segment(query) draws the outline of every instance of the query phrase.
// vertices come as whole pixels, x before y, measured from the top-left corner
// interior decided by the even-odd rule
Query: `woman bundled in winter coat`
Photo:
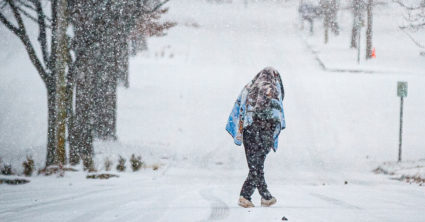
[[[234,139],[234,142],[238,145],[244,144],[249,173],[240,192],[239,205],[243,207],[255,207],[251,201],[251,197],[257,187],[261,197],[261,206],[269,206],[276,203],[276,198],[268,191],[264,176],[264,164],[266,156],[272,148],[275,152],[278,144],[278,138],[280,131],[286,127],[282,102],[284,95],[284,90],[280,76],[277,70],[269,67],[264,69],[257,74],[252,81],[245,86],[236,101],[227,123],[226,129]]]

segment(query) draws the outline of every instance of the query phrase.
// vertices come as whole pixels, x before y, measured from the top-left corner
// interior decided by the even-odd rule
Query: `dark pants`
[[[267,187],[264,176],[264,164],[266,156],[270,151],[274,143],[273,136],[273,131],[275,124],[271,123],[263,123],[255,122],[250,126],[246,127],[243,132],[243,141],[245,149],[246,156],[249,169],[249,173],[243,185],[240,195],[249,200],[251,200],[251,196],[257,187],[260,194],[264,199],[268,200],[272,198],[272,196],[268,190]]]

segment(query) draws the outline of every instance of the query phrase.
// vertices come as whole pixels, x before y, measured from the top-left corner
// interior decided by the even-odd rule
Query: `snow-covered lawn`
[[[411,37],[420,45],[425,46],[425,30],[409,31],[403,31],[398,27],[406,24],[405,13],[397,4],[390,1],[384,1],[374,7],[373,27],[373,48],[375,48],[376,58],[367,61],[365,58],[366,52],[366,25],[361,28],[360,55],[360,63],[357,62],[358,53],[357,49],[350,49],[351,35],[353,21],[353,17],[351,12],[348,8],[350,1],[341,1],[341,9],[338,15],[338,21],[340,28],[340,33],[337,37],[329,30],[329,44],[324,44],[324,32],[320,21],[316,21],[315,26],[315,31],[312,35],[305,29],[301,35],[323,63],[328,70],[362,71],[389,75],[393,74],[412,75],[424,75],[425,65],[425,56],[419,56],[425,49],[417,46],[410,38]],[[306,29],[309,28],[309,24],[306,23]],[[368,21],[365,17],[365,23]]]
[[[107,156],[116,162],[119,154],[128,159],[132,153],[140,154],[148,164],[160,164],[159,170],[144,169],[133,174],[129,168],[117,178],[102,180],[86,179],[83,172],[67,172],[63,178],[38,176],[31,177],[29,184],[17,186],[0,185],[0,221],[205,221],[212,220],[235,221],[280,221],[283,215],[291,221],[425,221],[425,187],[389,179],[389,176],[375,174],[371,171],[384,161],[396,160],[398,149],[398,132],[399,100],[396,96],[397,80],[409,81],[409,94],[405,101],[404,149],[403,158],[413,160],[425,157],[425,101],[425,76],[416,74],[406,75],[394,69],[391,74],[377,74],[325,72],[320,67],[298,30],[297,2],[254,3],[245,8],[241,0],[233,4],[216,5],[198,1],[181,0],[169,2],[169,18],[177,21],[180,25],[172,29],[166,37],[149,40],[150,49],[130,61],[130,88],[118,90],[118,143],[96,143],[96,167],[103,171],[103,160]],[[264,66],[273,66],[281,72],[285,88],[285,106],[287,125],[280,138],[280,147],[276,153],[270,153],[266,161],[266,179],[273,195],[277,197],[278,203],[270,208],[243,209],[237,206],[239,191],[248,171],[243,149],[235,146],[224,128],[233,103],[242,87]],[[41,166],[45,158],[46,122],[46,100],[43,87],[19,43],[11,40],[10,45],[16,45],[17,51],[11,46],[5,47],[10,53],[1,55],[9,60],[0,66],[0,155],[4,161],[11,161],[17,169],[28,153],[33,155],[37,165]],[[424,66],[407,59],[408,66],[421,71]],[[260,206],[257,192],[253,198],[255,205]]]
[[[385,162],[376,168],[374,172],[381,174],[390,175],[394,179],[396,179],[410,183],[416,183],[421,186],[425,185],[425,159],[421,159],[416,161],[392,162]]]

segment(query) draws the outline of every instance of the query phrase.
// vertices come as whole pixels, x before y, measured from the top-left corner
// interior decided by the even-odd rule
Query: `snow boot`
[[[255,207],[253,203],[249,200],[241,196],[240,197],[238,203],[238,205],[242,207],[247,208]]]
[[[275,197],[273,197],[269,200],[267,200],[263,198],[261,198],[261,206],[264,207],[268,207],[276,203],[277,201]]]

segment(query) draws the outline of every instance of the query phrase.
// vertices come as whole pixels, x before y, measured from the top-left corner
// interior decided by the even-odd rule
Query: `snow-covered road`
[[[34,178],[30,184],[23,186],[3,186],[0,201],[0,218],[4,221],[191,221],[280,221],[283,215],[291,221],[424,221],[425,201],[423,188],[416,185],[408,185],[372,175],[351,175],[349,182],[345,185],[343,180],[338,184],[310,184],[299,182],[303,180],[289,181],[269,179],[269,185],[273,193],[278,199],[278,203],[270,208],[259,207],[260,200],[257,193],[253,199],[256,208],[246,209],[238,207],[236,202],[244,171],[209,170],[170,169],[163,176],[161,171],[153,173],[146,172],[122,174],[120,178],[104,181],[82,180],[83,173],[68,174],[65,178]]]
[[[197,1],[181,0],[170,2],[169,18],[179,23],[166,37],[149,40],[150,50],[132,59],[130,65],[130,89],[119,89],[118,128],[119,143],[96,143],[97,168],[102,170],[103,157],[110,157],[115,161],[118,154],[128,157],[133,153],[140,153],[147,162],[165,164],[157,171],[144,169],[136,173],[121,173],[120,177],[102,181],[85,179],[84,172],[67,173],[64,178],[38,176],[31,178],[31,183],[19,186],[0,186],[0,221],[208,221],[212,220],[233,221],[280,221],[283,216],[292,221],[425,221],[425,188],[392,180],[385,176],[372,174],[371,170],[383,161],[395,159],[397,154],[398,100],[394,93],[397,80],[407,80],[411,89],[406,104],[406,116],[405,159],[424,158],[425,130],[425,105],[423,101],[425,77],[416,75],[388,74],[352,74],[323,71],[302,39],[303,34],[297,29],[296,2],[254,3],[247,8],[241,3],[218,5]],[[240,90],[264,66],[273,66],[281,72],[286,94],[284,103],[288,128],[281,134],[279,150],[267,156],[265,173],[269,188],[278,201],[274,207],[246,209],[237,206],[240,188],[248,171],[243,150],[235,145],[224,129],[227,117]],[[7,157],[26,156],[18,149],[29,145],[6,141],[8,133],[2,128],[2,138],[11,148],[3,153]],[[44,145],[39,145],[33,150],[40,163],[45,155]],[[45,130],[22,141],[32,144],[40,137],[45,138]],[[260,206],[260,197],[255,193],[253,199],[255,205]],[[14,120],[13,115],[5,111],[6,119]],[[45,119],[45,113],[41,110],[35,115]]]

